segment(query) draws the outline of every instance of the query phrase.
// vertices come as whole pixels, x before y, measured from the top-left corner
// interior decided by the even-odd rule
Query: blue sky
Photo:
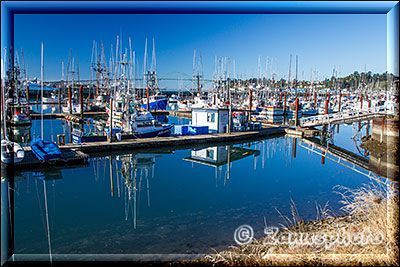
[[[106,60],[109,60],[111,43],[115,53],[116,39],[122,32],[122,46],[128,48],[128,37],[132,37],[132,48],[136,53],[136,57],[142,69],[145,43],[145,38],[148,37],[148,55],[151,62],[152,38],[154,38],[157,61],[157,72],[160,78],[170,72],[167,77],[179,78],[183,76],[174,72],[182,72],[191,76],[193,69],[193,52],[195,48],[198,55],[201,51],[205,79],[213,79],[215,57],[229,57],[231,63],[230,70],[233,78],[233,61],[235,61],[236,77],[258,77],[258,57],[261,57],[262,70],[265,74],[266,57],[273,58],[273,70],[280,77],[288,78],[290,53],[292,56],[292,80],[294,76],[295,56],[299,58],[298,79],[311,80],[311,70],[317,70],[320,78],[331,77],[334,65],[342,77],[356,71],[371,71],[375,73],[386,72],[386,15],[360,14],[327,15],[313,14],[159,14],[120,14],[116,15],[54,14],[16,14],[15,19],[15,46],[19,53],[23,47],[25,63],[29,77],[40,77],[40,47],[42,41],[44,45],[45,80],[61,80],[61,64],[63,60],[66,69],[70,48],[74,56],[78,55],[81,79],[89,79],[93,39],[100,45],[104,41]],[[177,87],[177,81],[159,85],[163,87]]]

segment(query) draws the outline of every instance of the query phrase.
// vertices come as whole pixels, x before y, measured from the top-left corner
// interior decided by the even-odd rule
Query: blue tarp
[[[62,157],[61,156],[61,152],[58,146],[53,142],[49,140],[43,140],[39,137],[37,137],[30,143],[32,151],[39,160],[48,160],[58,158]]]
[[[175,125],[174,128],[174,133],[177,135],[193,135],[208,134],[209,132],[209,127],[207,126],[203,126],[185,125]]]

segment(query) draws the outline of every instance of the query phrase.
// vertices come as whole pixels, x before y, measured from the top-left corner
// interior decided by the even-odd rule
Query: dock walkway
[[[383,117],[388,114],[384,111],[379,111],[375,108],[371,108],[367,110],[356,110],[345,112],[341,112],[314,116],[301,118],[299,121],[299,125],[302,127],[312,127],[324,125],[333,124],[347,123],[353,121],[366,120],[371,119],[377,117]]]
[[[265,137],[283,135],[285,134],[285,127],[270,127],[272,128],[263,129],[255,131],[237,132],[218,134],[213,134],[189,136],[180,136],[162,137],[138,139],[127,140],[123,140],[119,142],[94,142],[78,144],[67,144],[59,147],[66,148],[85,153],[98,153],[107,151],[111,152],[114,151],[127,150],[148,149],[171,148],[186,146],[192,146],[207,145],[219,143],[226,143],[238,141],[242,141],[244,142]]]

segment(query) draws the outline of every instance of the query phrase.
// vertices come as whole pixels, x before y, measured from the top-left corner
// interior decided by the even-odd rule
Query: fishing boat
[[[147,102],[147,98],[145,98],[144,97],[142,106],[144,109],[153,110],[166,110],[167,104],[169,99],[168,99],[166,95],[161,94],[157,93],[156,95],[149,96],[149,108],[146,106],[148,106]]]
[[[55,90],[51,92],[49,96],[43,96],[43,103],[48,103],[46,104],[54,103],[58,103],[59,99],[58,101],[58,95],[56,91]],[[62,100],[62,96],[60,96],[61,101]]]
[[[5,109],[6,107],[6,119],[9,124],[19,126],[26,125],[31,125],[30,108],[28,104],[25,99],[14,99],[10,98],[6,100]]]
[[[113,128],[121,129],[121,139],[151,138],[154,137],[166,137],[170,136],[174,124],[163,124],[154,118],[152,114],[148,111],[136,111],[135,113],[131,114],[124,113],[120,119],[120,123],[113,124]],[[110,126],[110,121],[108,121],[106,126]]]
[[[1,142],[1,162],[6,164],[15,163],[19,162],[23,160],[25,154],[23,149],[20,144],[4,139]]]
[[[107,141],[107,133],[106,131],[92,132],[84,132],[76,128],[74,128],[71,134],[73,143],[79,143],[94,142],[98,142]],[[115,134],[116,133],[113,129],[113,133]]]
[[[43,160],[45,161],[60,158],[62,154],[58,146],[53,142],[49,140],[44,140],[42,139],[38,136],[30,143],[31,149],[34,154],[39,160]]]

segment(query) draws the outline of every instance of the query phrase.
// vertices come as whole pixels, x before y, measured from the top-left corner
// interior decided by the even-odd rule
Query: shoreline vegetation
[[[342,206],[341,211],[346,215],[336,216],[330,212],[326,204],[324,207],[317,205],[317,219],[306,222],[301,220],[294,203],[291,203],[292,211],[292,218],[281,216],[284,222],[281,229],[266,227],[263,237],[257,240],[253,239],[250,243],[239,246],[232,246],[228,249],[196,260],[179,262],[179,265],[201,264],[223,266],[231,265],[246,266],[262,265],[269,266],[301,266],[305,265],[326,266],[358,266],[362,265],[393,266],[399,266],[399,191],[391,183],[374,180],[357,189],[351,189],[340,186],[334,187],[334,192],[342,196],[341,202]]]

